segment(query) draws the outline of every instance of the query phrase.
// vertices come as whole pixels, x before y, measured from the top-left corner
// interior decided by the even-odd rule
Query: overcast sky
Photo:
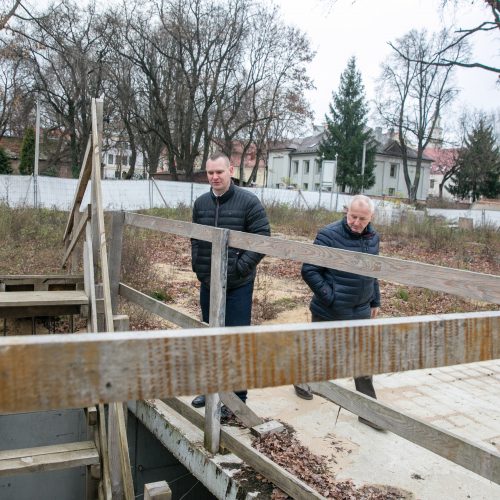
[[[284,21],[298,27],[309,35],[312,49],[316,51],[316,56],[309,68],[309,75],[315,82],[316,90],[311,91],[307,96],[315,113],[315,123],[322,123],[334,90],[338,88],[340,76],[351,56],[356,56],[358,68],[361,72],[368,100],[374,98],[375,81],[380,73],[380,64],[389,54],[391,50],[387,42],[402,36],[413,28],[420,29],[425,27],[430,31],[438,31],[444,22],[464,28],[476,26],[479,22],[491,19],[491,15],[484,9],[482,0],[478,0],[472,5],[467,2],[461,2],[461,9],[455,14],[450,8],[444,14],[439,10],[440,0],[274,0],[281,7]],[[471,109],[479,109],[489,112],[500,112],[500,85],[496,83],[499,78],[493,73],[478,69],[458,69],[455,76],[456,83],[462,90],[458,101],[448,113],[448,119],[465,105]],[[500,67],[500,34],[496,33],[494,37],[483,37],[474,44],[474,59]]]

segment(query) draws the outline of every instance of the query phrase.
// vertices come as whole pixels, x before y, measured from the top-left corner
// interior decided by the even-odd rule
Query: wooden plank
[[[56,274],[52,275],[0,275],[0,283],[8,286],[13,285],[44,285],[48,287],[51,285],[79,285],[83,283],[83,275],[79,274]]]
[[[318,493],[312,488],[261,453],[248,444],[241,440],[241,430],[236,430],[226,426],[221,429],[221,444],[239,457],[258,472],[284,491],[293,498],[304,499],[320,499],[324,497]],[[204,424],[204,419],[202,415],[188,404],[181,400],[176,398],[171,398],[163,401],[169,406],[177,411],[184,417],[199,428],[203,428]]]
[[[123,239],[124,219],[124,212],[113,212],[112,217],[112,223],[109,256],[110,287],[112,310],[113,314],[117,314],[118,307],[119,285],[121,272],[122,254]]]
[[[140,306],[144,309],[165,319],[170,322],[183,328],[195,328],[207,326],[207,324],[191,316],[181,312],[172,307],[145,294],[139,291],[134,289],[123,283],[119,283],[119,295],[132,302]]]
[[[199,239],[212,242],[219,229],[209,226],[182,221],[168,219],[127,212],[125,214],[125,224],[145,229],[149,229],[187,237]]]
[[[107,254],[107,249],[104,218],[100,172],[101,157],[99,144],[101,140],[98,130],[102,130],[102,99],[93,99],[92,114],[93,159],[93,196],[94,204],[91,209],[96,211],[96,217],[97,239],[93,239],[93,248],[97,248],[97,255],[99,260],[103,290],[103,294],[105,309],[104,313],[106,329],[111,332],[113,331],[113,316],[111,304],[110,281]],[[94,232],[91,236],[94,237]],[[94,251],[94,258],[96,254]]]
[[[144,485],[144,500],[171,500],[172,496],[172,493],[166,481],[157,481],[159,482],[149,483]]]
[[[12,307],[0,307],[0,318],[27,318],[44,317],[68,315],[78,315],[87,306],[81,305],[54,305],[34,306],[20,307],[16,305]]]
[[[71,241],[69,237],[66,241],[66,248],[68,248],[74,240],[74,246],[78,241],[80,236],[77,236],[75,241],[75,234],[78,234],[78,229],[75,230],[75,228],[78,228],[79,222],[81,218],[80,209],[81,211],[81,203],[77,203],[75,207],[74,219],[73,224],[73,228],[71,234]],[[79,263],[79,256],[76,251],[73,250],[71,253],[71,259],[69,269],[73,272],[78,269]]]
[[[225,325],[226,299],[227,273],[227,260],[229,229],[219,229],[212,241],[211,260],[210,305],[209,314],[209,323],[211,327],[220,327]],[[221,405],[219,397],[217,393],[211,393],[205,395],[205,419],[204,444],[208,451],[214,454],[218,452],[220,441],[220,411]],[[221,366],[215,365],[213,370],[218,371]]]
[[[86,211],[81,214],[78,225],[73,233],[73,235],[62,261],[61,267],[64,267],[69,257],[72,253],[74,249],[80,238],[85,230],[86,224],[88,220],[89,220],[91,216],[90,209],[90,205],[88,205]]]
[[[256,414],[237,396],[231,392],[219,392],[219,397],[223,404],[227,406],[235,415],[245,426],[250,428],[264,423],[264,419],[260,417]]]
[[[229,246],[262,253],[268,255],[337,269],[348,272],[377,278],[397,283],[420,287],[473,299],[500,304],[500,276],[491,275],[382,256],[375,256],[363,253],[337,249],[316,245],[235,231],[230,231]]]
[[[99,442],[100,461],[102,473],[101,481],[103,496],[106,500],[112,500],[112,489],[110,477],[108,447],[107,443],[106,420],[104,406],[103,404],[98,404],[98,412],[97,435]]]
[[[46,446],[34,448],[0,451],[0,476],[11,476],[24,473],[56,470],[88,465],[99,463],[99,456],[93,441],[83,441],[85,442],[69,443],[58,445]]]
[[[84,262],[85,284],[85,291],[89,298],[90,308],[90,315],[87,327],[88,331],[93,332],[98,332],[97,311],[97,301],[95,291],[95,282],[91,234],[91,226],[89,221],[86,226],[86,237],[84,245]]]
[[[288,325],[278,325],[112,333],[46,335],[23,337],[0,337],[0,372],[2,376],[0,387],[0,411],[8,413],[59,408],[78,408],[90,406],[96,402],[122,401],[194,394],[207,394],[253,388],[285,385],[306,380],[311,382],[371,374],[393,372],[482,361],[500,358],[500,311],[486,312]]]
[[[361,393],[344,388],[331,382],[310,383],[313,392],[366,419],[404,438],[500,485],[500,454],[490,450],[482,445],[460,437],[450,432],[403,413],[386,404],[368,397]]]
[[[4,292],[0,293],[0,315],[2,308],[16,307],[21,308],[33,306],[38,306],[47,307],[51,306],[82,305],[88,304],[88,298],[83,290],[68,290],[66,291],[38,291],[16,292]]]
[[[83,199],[87,185],[91,176],[92,157],[91,154],[92,136],[89,136],[81,169],[80,170],[79,178],[76,191],[71,207],[67,223],[62,240],[65,241],[73,228],[74,215],[77,208]]]
[[[500,304],[500,276],[491,275],[382,256],[376,256],[277,238],[230,230],[229,246],[257,252],[276,257],[314,264],[377,278],[393,282],[426,288],[478,300]],[[208,241],[212,241],[215,234],[216,228],[131,213],[125,215],[125,223],[136,226]]]
[[[130,468],[130,463],[123,406],[118,403],[112,403],[109,405],[108,422],[108,451],[110,463],[110,476],[113,494],[113,498],[121,498],[134,499],[133,483]],[[128,316],[122,315],[114,318],[115,327],[119,330],[129,330],[129,320]]]

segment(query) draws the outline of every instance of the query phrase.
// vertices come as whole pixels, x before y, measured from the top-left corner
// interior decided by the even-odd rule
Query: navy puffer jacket
[[[197,198],[194,204],[192,220],[195,223],[268,236],[270,235],[270,226],[264,209],[258,198],[254,194],[231,183],[230,187],[226,193],[218,197],[211,191]],[[228,247],[227,289],[239,287],[255,279],[257,265],[264,256],[260,253]],[[211,243],[206,241],[192,239],[192,267],[200,282],[210,287],[211,263]]]
[[[310,305],[310,309],[313,315],[329,320],[370,319],[370,308],[380,307],[380,296],[378,280],[374,278],[309,264],[302,264],[302,277],[314,293]],[[314,244],[352,251],[367,253],[377,255],[379,251],[379,236],[370,223],[362,234],[352,232],[344,218],[321,229],[317,234]]]

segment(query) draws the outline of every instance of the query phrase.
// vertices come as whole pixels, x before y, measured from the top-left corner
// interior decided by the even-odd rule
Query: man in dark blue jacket
[[[269,236],[270,227],[265,210],[257,197],[250,192],[234,185],[231,178],[234,170],[227,156],[221,153],[214,153],[206,163],[206,173],[212,189],[195,200],[192,219],[194,223]],[[251,322],[252,298],[257,265],[264,255],[254,252],[229,247],[228,253],[225,326],[248,326]],[[200,289],[200,304],[203,322],[209,323],[211,260],[211,242],[193,239],[191,243],[192,247],[192,268],[201,284]],[[196,407],[205,406],[205,397],[201,395],[193,399],[192,405]],[[235,392],[245,403],[247,396],[247,390]]]
[[[380,305],[380,297],[379,286],[377,279],[334,269],[316,266],[311,264],[303,264],[302,271],[302,277],[314,293],[310,306],[312,322],[376,318]],[[374,213],[374,204],[367,196],[357,195],[352,198],[344,218],[321,229],[317,234],[314,244],[377,255],[379,251],[379,236],[370,223]],[[371,376],[355,377],[355,385],[357,390],[371,397],[376,398]],[[295,385],[296,394],[303,399],[312,399],[313,395],[307,384]],[[360,421],[375,428],[380,428],[360,417]]]

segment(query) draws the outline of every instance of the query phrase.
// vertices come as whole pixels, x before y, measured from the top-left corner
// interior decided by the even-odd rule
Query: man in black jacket
[[[195,200],[192,221],[195,223],[269,236],[270,227],[265,210],[257,197],[252,193],[234,185],[231,178],[234,170],[227,156],[221,153],[214,153],[206,163],[206,173],[212,189]],[[251,324],[252,297],[257,265],[264,255],[254,252],[229,247],[228,253],[225,326],[246,326]],[[192,239],[192,268],[201,284],[200,289],[200,304],[203,322],[209,323],[211,260],[211,242]],[[205,406],[205,397],[201,395],[193,399],[192,405],[196,407]],[[235,392],[245,403],[247,396],[247,390]]]
[[[380,305],[380,296],[378,280],[374,278],[309,264],[302,264],[302,277],[314,293],[310,306],[313,322],[362,319],[376,318]],[[370,223],[374,213],[374,204],[367,196],[357,195],[352,198],[344,218],[321,229],[317,234],[314,244],[375,255],[379,253],[379,236]],[[376,398],[371,376],[355,377],[355,385],[357,390],[371,397]],[[307,384],[295,385],[296,394],[303,399],[312,399],[313,395]],[[377,426],[359,416],[360,421],[375,428],[381,429]]]

